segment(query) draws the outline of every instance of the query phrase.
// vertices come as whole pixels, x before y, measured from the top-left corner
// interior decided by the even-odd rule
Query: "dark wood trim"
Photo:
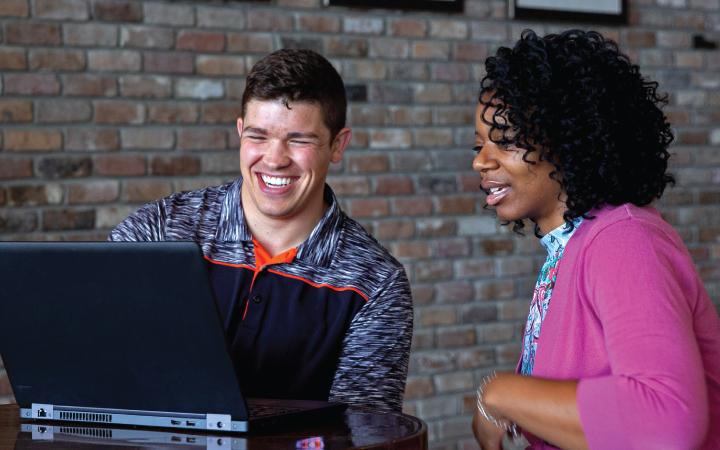
[[[414,10],[453,12],[463,12],[464,0],[325,0],[325,6],[344,6],[362,8],[376,8],[391,9]]]
[[[540,9],[519,7],[515,4],[515,0],[509,0],[510,8],[514,9],[513,19],[522,20],[536,20],[551,21],[574,22],[611,23],[612,24],[628,24],[628,9],[627,0],[622,0],[621,5],[621,14],[607,14],[597,13],[577,12],[561,10]]]

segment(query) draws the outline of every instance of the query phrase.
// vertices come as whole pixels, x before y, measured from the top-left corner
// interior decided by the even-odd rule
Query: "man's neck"
[[[259,242],[270,255],[274,256],[299,245],[305,241],[315,227],[319,223],[328,207],[323,200],[318,206],[304,211],[290,218],[273,218],[262,214],[253,207],[251,202],[246,202],[243,195],[243,214],[247,225],[254,239]]]

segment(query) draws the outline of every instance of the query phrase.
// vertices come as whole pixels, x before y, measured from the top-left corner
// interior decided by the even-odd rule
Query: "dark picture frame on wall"
[[[529,20],[567,21],[623,24],[627,24],[627,0],[508,0],[509,16],[514,19]]]
[[[438,11],[449,12],[463,12],[464,0],[324,0],[325,6],[342,6],[364,8],[377,8],[390,9],[413,10]]]

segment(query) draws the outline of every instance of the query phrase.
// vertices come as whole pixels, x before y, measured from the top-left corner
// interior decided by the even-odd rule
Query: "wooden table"
[[[343,416],[333,421],[296,426],[275,431],[236,435],[157,429],[145,430],[129,427],[112,427],[93,426],[76,423],[20,422],[17,405],[0,405],[0,449],[44,450],[75,449],[82,450],[118,448],[127,450],[136,449],[162,449],[169,448],[180,449],[235,450],[269,450],[280,449],[287,450],[316,449],[335,450],[351,448],[409,450],[427,450],[427,427],[420,419],[405,414],[372,412],[364,410],[348,409]]]

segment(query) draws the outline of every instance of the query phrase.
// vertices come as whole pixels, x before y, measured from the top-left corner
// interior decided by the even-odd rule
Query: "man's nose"
[[[269,143],[264,159],[266,163],[271,165],[274,167],[282,167],[288,165],[290,161],[289,154],[289,149],[287,144],[281,140],[277,139],[272,139]]]

